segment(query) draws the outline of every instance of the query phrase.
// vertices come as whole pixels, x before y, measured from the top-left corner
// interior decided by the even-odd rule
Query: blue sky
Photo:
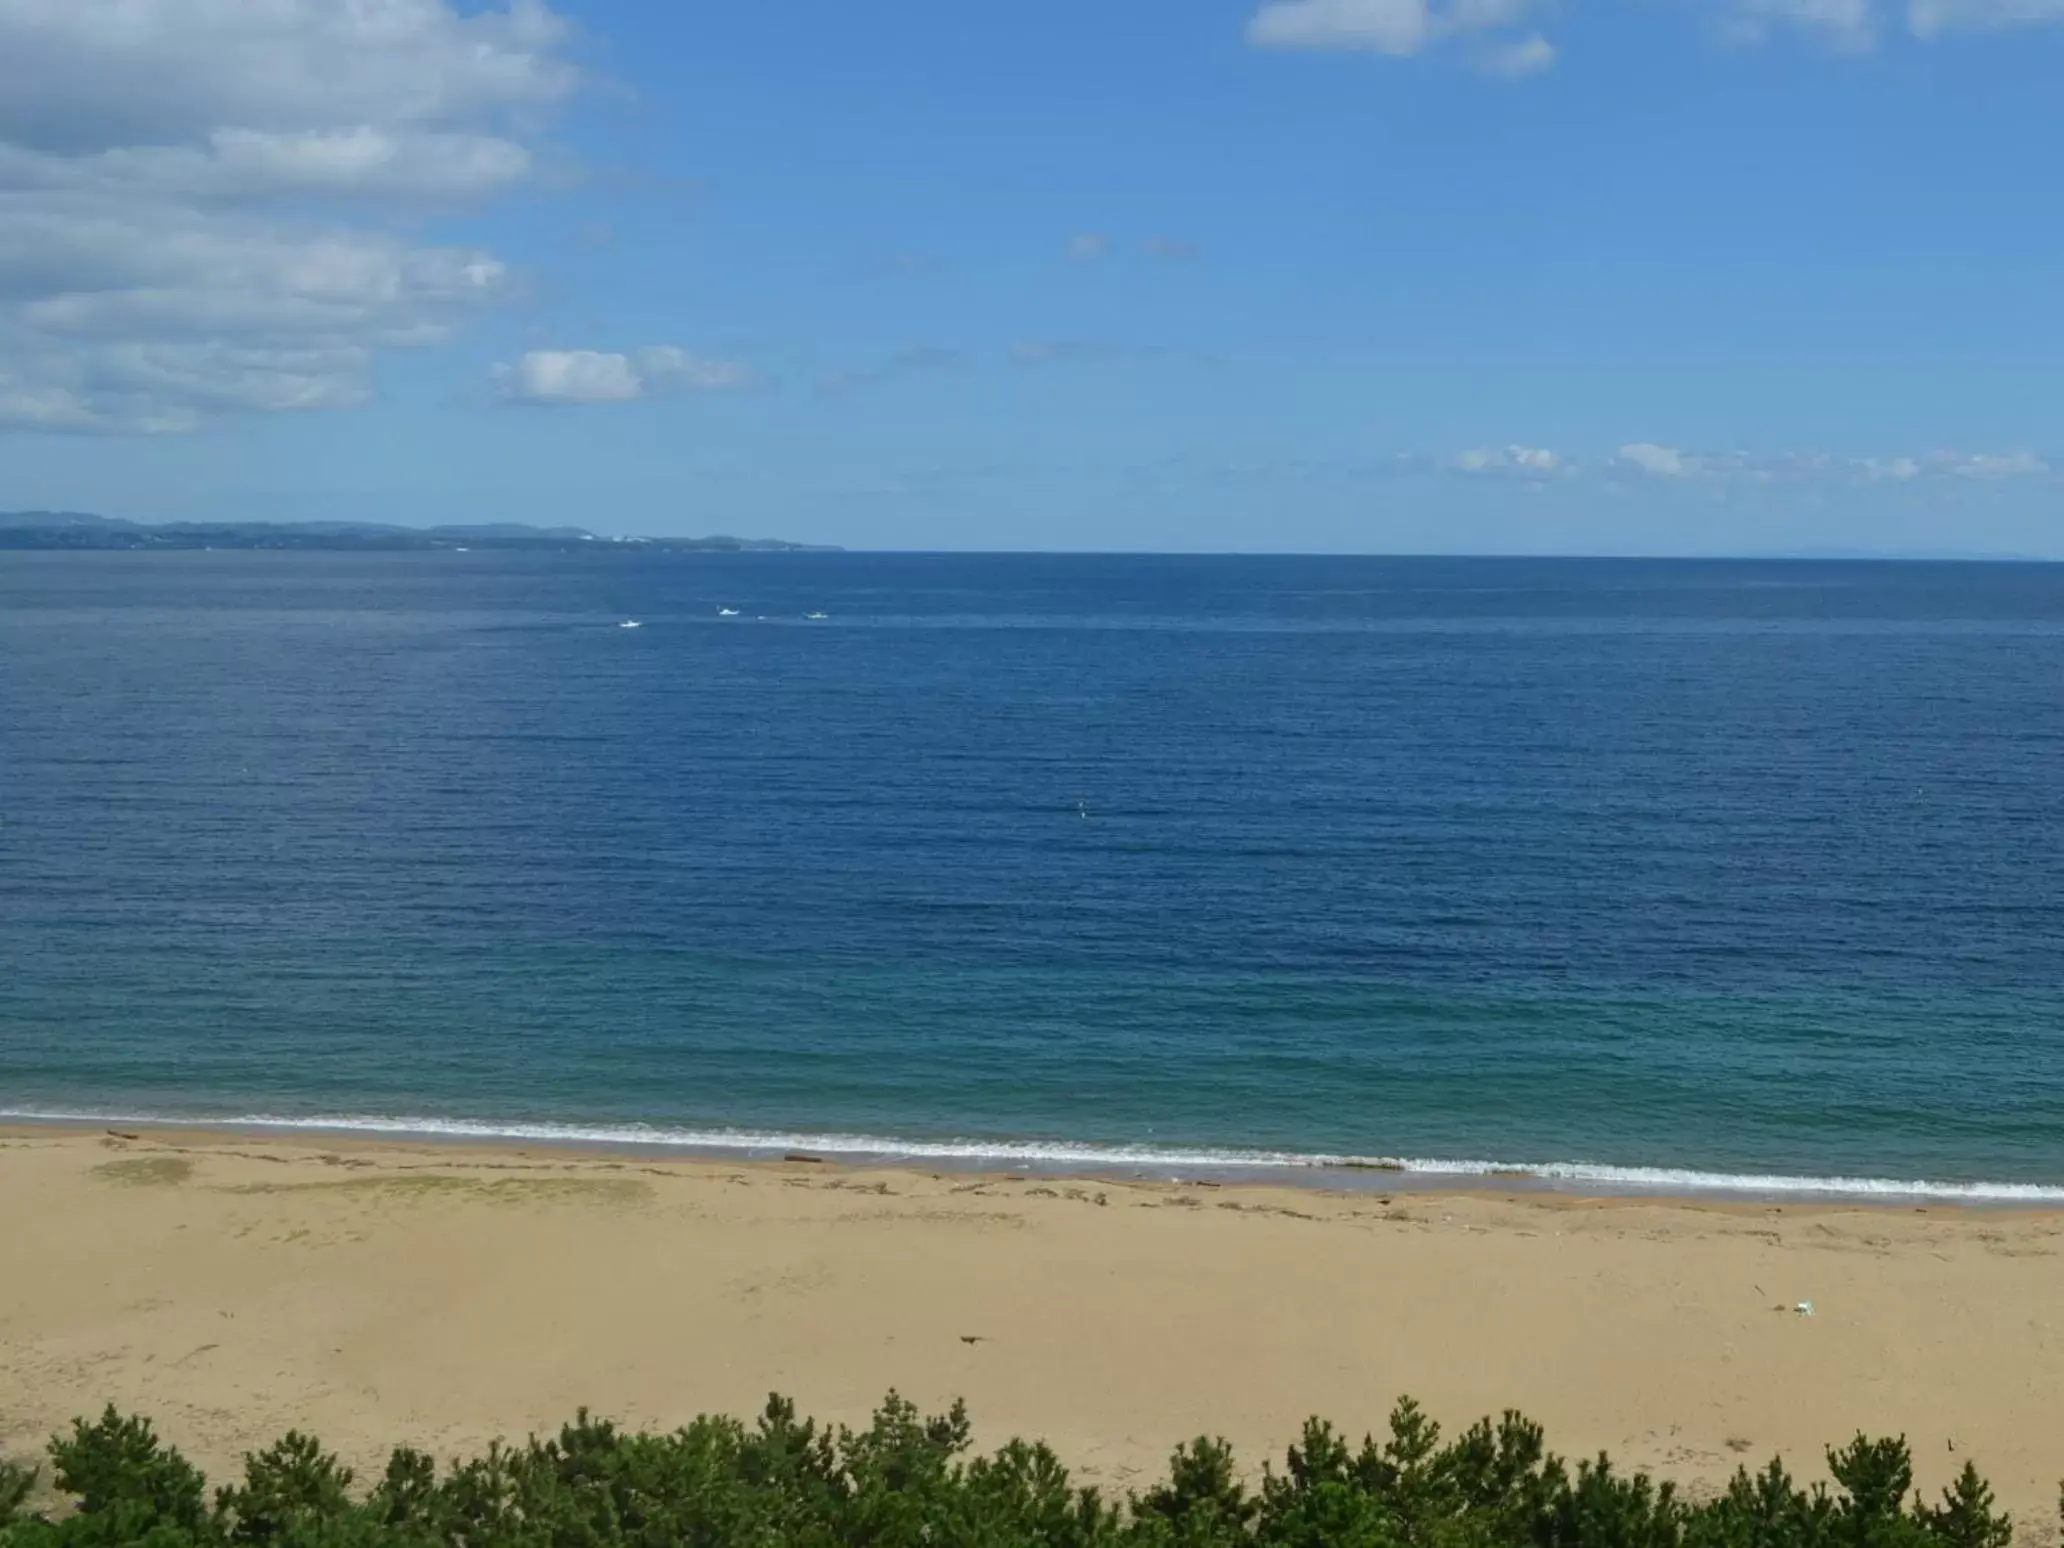
[[[756,533],[863,546],[1693,553],[1852,549],[2064,552],[2064,205],[2054,164],[2064,140],[2064,0],[969,0],[461,5],[445,0],[142,0],[123,10],[0,0],[0,507],[69,506],[128,516],[568,521],[607,531]]]

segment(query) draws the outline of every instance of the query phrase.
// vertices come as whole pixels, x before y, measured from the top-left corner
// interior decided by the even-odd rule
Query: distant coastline
[[[479,549],[567,551],[598,546],[631,546],[669,551],[718,552],[836,552],[836,547],[721,535],[702,537],[605,536],[579,527],[540,527],[513,523],[463,524],[418,528],[391,524],[348,522],[199,522],[143,523],[79,512],[0,512],[0,550],[182,550],[409,551]]]
[[[83,511],[0,511],[0,551],[274,550],[279,551],[446,551],[479,549],[571,552],[591,548],[631,548],[672,552],[845,553],[846,546],[716,534],[698,537],[606,534],[574,526],[541,527],[522,523],[441,524],[429,527],[354,521],[219,521],[137,522]],[[1353,553],[1078,550],[1024,550],[1045,556],[1222,558],[1341,557],[1411,560],[1516,560],[1580,563],[1800,563],[2051,564],[2064,560],[2035,553],[1952,549],[1809,548],[1778,551],[1532,554],[1431,552]]]

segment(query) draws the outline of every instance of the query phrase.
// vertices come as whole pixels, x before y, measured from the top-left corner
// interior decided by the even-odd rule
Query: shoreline
[[[215,1476],[290,1427],[316,1434],[366,1477],[403,1441],[444,1456],[555,1427],[581,1405],[630,1425],[670,1428],[703,1411],[751,1415],[777,1390],[827,1422],[861,1424],[891,1386],[932,1411],[966,1397],[984,1448],[1017,1434],[1046,1440],[1084,1480],[1119,1490],[1158,1473],[1170,1449],[1198,1434],[1223,1433],[1256,1472],[1316,1413],[1358,1437],[1410,1393],[1450,1431],[1511,1406],[1530,1414],[1564,1457],[1597,1453],[1704,1491],[1778,1453],[1803,1480],[1821,1476],[1822,1448],[1864,1433],[1908,1435],[1930,1497],[1970,1456],[2040,1544],[2064,1464],[2064,1323],[2056,1300],[2064,1211],[1578,1196],[1560,1192],[1310,1188],[966,1172],[326,1136],[12,1125],[0,1129],[0,1237],[32,1272],[0,1278],[0,1455],[30,1458],[55,1429],[108,1403],[143,1414]]]
[[[1372,1204],[1495,1204],[1524,1209],[1596,1211],[1652,1208],[1728,1218],[1845,1216],[2024,1221],[2053,1224],[2064,1237],[2064,1201],[1930,1197],[1899,1193],[1789,1193],[1770,1195],[1715,1189],[1670,1193],[1630,1187],[1602,1188],[1508,1171],[1438,1174],[1377,1168],[1253,1170],[1095,1168],[978,1157],[955,1160],[817,1149],[701,1149],[679,1144],[334,1127],[308,1123],[57,1117],[28,1119],[0,1112],[0,1151],[12,1143],[54,1137],[181,1156],[260,1152],[336,1165],[338,1155],[419,1167],[536,1167],[620,1171],[634,1161],[645,1174],[701,1178],[744,1175],[823,1179],[829,1188],[876,1189],[896,1181],[928,1181],[960,1188],[1061,1186],[1169,1193],[1198,1190],[1236,1202],[1247,1195],[1327,1202],[1353,1210]]]
[[[1695,1169],[1578,1162],[1520,1162],[1307,1154],[1185,1146],[1154,1147],[1041,1141],[907,1141],[886,1137],[789,1131],[673,1130],[637,1123],[587,1124],[342,1115],[310,1117],[252,1115],[190,1119],[147,1114],[0,1109],[0,1134],[13,1129],[93,1132],[115,1126],[124,1131],[379,1143],[501,1149],[537,1146],[569,1155],[617,1155],[754,1164],[794,1159],[860,1170],[925,1170],[980,1176],[1022,1172],[1052,1179],[1123,1180],[1289,1188],[1327,1192],[1419,1191],[1701,1202],[1948,1206],[1986,1210],[2064,1211],[2064,1184],[1718,1172]]]

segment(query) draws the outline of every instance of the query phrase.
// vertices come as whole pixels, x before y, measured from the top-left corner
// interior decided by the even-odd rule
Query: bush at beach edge
[[[430,1456],[402,1446],[368,1488],[314,1439],[294,1432],[247,1459],[241,1482],[215,1489],[143,1419],[108,1410],[51,1442],[49,1477],[61,1498],[37,1510],[37,1471],[0,1462],[0,1548],[656,1548],[675,1544],[703,1548],[946,1548],[1246,1548],[1988,1548],[2010,1548],[2014,1527],[1971,1462],[1935,1502],[1916,1493],[1905,1440],[1858,1438],[1826,1456],[1833,1484],[1800,1488],[1775,1458],[1757,1474],[1743,1469],[1717,1497],[1690,1501],[1671,1484],[1617,1469],[1605,1455],[1571,1466],[1545,1448],[1543,1430],[1516,1413],[1478,1423],[1451,1440],[1409,1398],[1396,1405],[1386,1439],[1351,1444],[1327,1422],[1311,1420],[1283,1463],[1251,1483],[1225,1442],[1202,1438],[1176,1451],[1161,1482],[1121,1500],[1076,1484],[1048,1447],[1017,1441],[975,1456],[964,1407],[929,1417],[892,1392],[864,1431],[818,1425],[775,1396],[754,1425],[707,1415],[669,1434],[627,1431],[583,1413],[551,1438],[504,1446],[442,1469]]]

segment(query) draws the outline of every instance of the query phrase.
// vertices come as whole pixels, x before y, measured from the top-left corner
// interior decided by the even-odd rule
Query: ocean
[[[0,554],[0,1112],[564,1139],[1102,1169],[1326,1177],[1351,1158],[1436,1176],[1512,1170],[1572,1186],[2064,1200],[2064,565],[658,553],[612,544],[593,552]]]

